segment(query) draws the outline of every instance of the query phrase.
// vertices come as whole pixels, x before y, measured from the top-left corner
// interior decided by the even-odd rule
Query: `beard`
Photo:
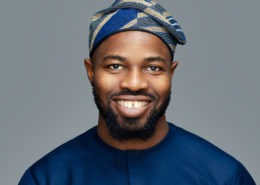
[[[145,121],[144,125],[140,126],[140,122],[141,118],[137,118],[119,117],[113,110],[109,105],[112,98],[111,97],[119,95],[143,95],[148,96],[155,101],[156,97],[154,95],[146,93],[147,92],[141,91],[133,92],[128,90],[122,91],[107,97],[109,101],[107,106],[103,103],[94,84],[93,86],[93,93],[95,102],[98,109],[101,115],[105,120],[107,129],[108,129],[110,135],[115,139],[121,141],[125,141],[131,139],[136,139],[147,140],[152,137],[155,133],[157,124],[159,119],[164,115],[167,108],[169,104],[171,95],[171,90],[168,94],[162,103],[160,107],[152,109],[149,113]]]

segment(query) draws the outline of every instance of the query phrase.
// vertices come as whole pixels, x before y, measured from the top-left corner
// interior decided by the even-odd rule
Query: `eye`
[[[161,68],[157,66],[149,66],[147,69],[148,71],[157,72],[161,70]]]
[[[117,70],[122,70],[123,68],[123,66],[119,64],[112,64],[108,66],[110,68],[108,69]]]

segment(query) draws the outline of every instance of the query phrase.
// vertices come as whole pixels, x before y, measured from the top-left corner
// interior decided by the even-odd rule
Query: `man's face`
[[[134,138],[149,139],[154,133],[157,125],[160,120],[164,120],[166,114],[164,114],[170,100],[171,84],[172,76],[177,63],[171,61],[171,55],[169,50],[165,44],[157,37],[149,33],[138,31],[128,31],[115,34],[111,36],[102,43],[95,52],[91,60],[86,60],[86,66],[89,79],[93,86],[93,92],[97,106],[100,112],[100,120],[104,121],[110,133],[115,139],[124,140]]]

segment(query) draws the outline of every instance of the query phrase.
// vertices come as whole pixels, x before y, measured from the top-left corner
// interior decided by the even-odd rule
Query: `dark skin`
[[[102,106],[110,106],[114,112],[118,117],[118,121],[122,127],[135,130],[143,127],[146,123],[147,118],[152,109],[159,109],[165,99],[170,92],[171,88],[171,84],[174,72],[179,62],[171,61],[171,54],[168,48],[159,38],[152,34],[139,31],[126,31],[111,36],[103,42],[94,53],[92,59],[85,59],[85,65],[90,83],[97,89],[98,94],[101,98]],[[156,145],[167,135],[169,129],[166,120],[165,113],[158,120],[156,126],[155,134],[147,140],[143,140],[138,138],[134,138],[123,141],[118,140],[112,137],[106,127],[106,119],[100,114],[99,114],[97,131],[102,140],[106,143],[120,150],[137,150],[146,149]],[[119,92],[126,89],[133,92],[144,91],[154,96],[154,99],[145,96],[137,95],[139,96],[122,95],[111,98],[111,94]],[[130,125],[125,125],[123,117],[132,118],[138,118],[138,124]]]

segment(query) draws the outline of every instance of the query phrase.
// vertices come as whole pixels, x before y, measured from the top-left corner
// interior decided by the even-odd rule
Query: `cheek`
[[[171,79],[168,77],[163,77],[165,78],[160,78],[153,80],[154,81],[150,83],[152,87],[153,90],[155,91],[157,95],[161,97],[165,97],[166,93],[167,95],[171,89]]]
[[[107,74],[97,72],[97,73],[94,74],[94,82],[96,89],[100,92],[98,92],[99,94],[104,93],[106,93],[111,92],[117,88],[117,86],[118,82],[119,84],[118,79],[117,79],[110,75],[105,75]]]

